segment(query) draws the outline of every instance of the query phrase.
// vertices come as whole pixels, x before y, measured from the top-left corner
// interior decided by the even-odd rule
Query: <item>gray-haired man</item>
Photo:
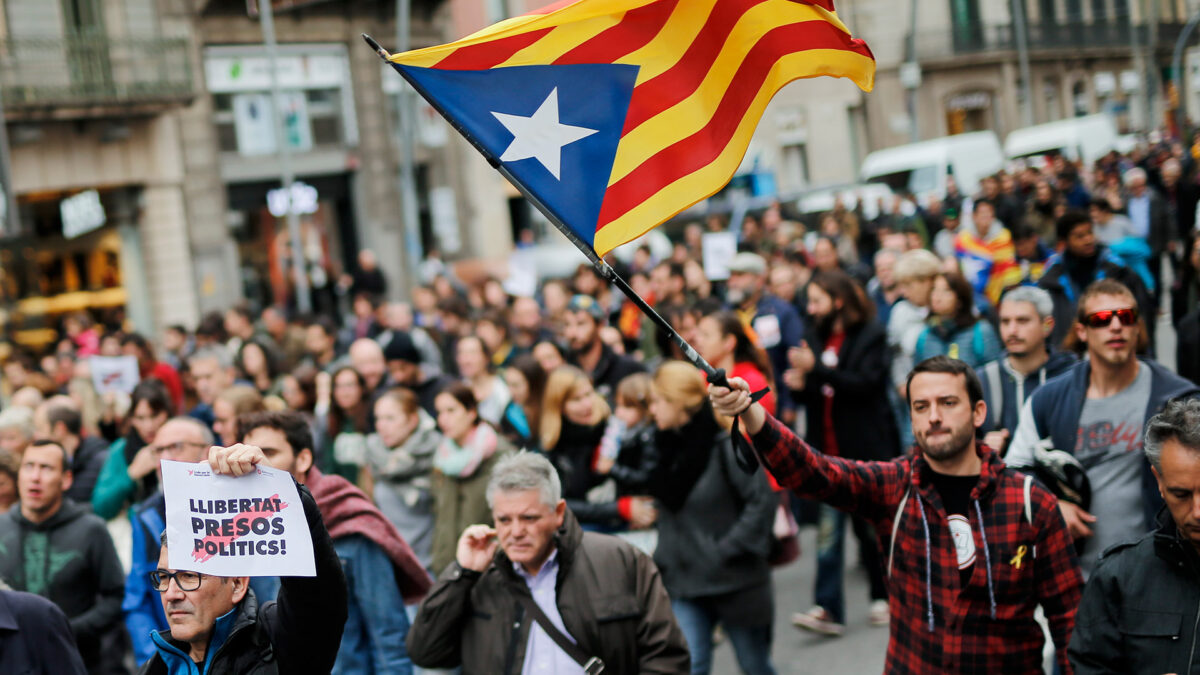
[[[1068,653],[1077,675],[1108,673],[1190,673],[1200,661],[1198,621],[1200,617],[1200,426],[1200,400],[1174,400],[1147,423],[1143,448],[1167,507],[1158,513],[1157,529],[1139,540],[1115,545],[1103,553],[1084,591]]]
[[[542,456],[523,451],[498,461],[486,491],[496,528],[476,524],[465,529],[458,543],[456,561],[447,567],[422,604],[408,634],[407,645],[412,662],[426,668],[462,666],[464,673],[672,673],[689,671],[688,647],[671,610],[669,599],[652,559],[616,537],[582,531],[561,497],[561,485],[554,467]],[[563,637],[575,646],[570,651],[559,646]],[[542,628],[548,621],[553,631]]]
[[[1025,401],[1041,384],[1070,368],[1075,362],[1075,357],[1067,352],[1049,352],[1046,342],[1054,328],[1053,301],[1048,291],[1030,286],[1020,286],[1003,294],[998,310],[1001,338],[1006,352],[1001,357],[977,369],[983,389],[988,415],[982,427],[985,444],[1003,454],[1018,422],[1020,410]]]

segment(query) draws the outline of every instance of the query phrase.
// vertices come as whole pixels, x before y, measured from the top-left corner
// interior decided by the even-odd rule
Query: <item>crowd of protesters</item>
[[[349,282],[345,316],[298,316],[281,307],[235,307],[150,337],[99,324],[87,312],[64,317],[62,338],[47,354],[12,353],[4,363],[0,405],[0,578],[13,588],[46,597],[61,610],[87,673],[186,672],[188,656],[201,672],[249,671],[250,651],[338,673],[406,673],[423,666],[483,672],[589,672],[552,633],[568,631],[576,647],[604,654],[614,672],[710,672],[715,631],[727,637],[744,673],[773,673],[774,566],[792,562],[796,520],[819,525],[813,608],[794,614],[794,626],[835,638],[860,618],[847,616],[843,588],[845,530],[854,531],[870,583],[869,625],[890,626],[889,672],[1023,672],[1041,665],[1043,641],[1032,607],[1042,605],[1060,672],[1099,672],[1146,633],[1087,588],[1087,631],[1070,641],[1085,579],[1102,579],[1110,596],[1123,577],[1106,556],[1149,533],[1195,541],[1172,505],[1200,486],[1164,483],[1164,468],[1180,464],[1168,440],[1197,454],[1195,410],[1168,402],[1200,394],[1200,266],[1197,161],[1181,146],[1162,145],[1080,166],[1056,156],[983,179],[979,192],[922,201],[900,196],[868,220],[861,205],[843,203],[812,221],[777,204],[738,223],[739,248],[720,282],[704,275],[702,225],[689,225],[667,258],[656,261],[645,246],[617,270],[708,362],[735,377],[733,388],[713,387],[667,336],[590,266],[542,283],[535,297],[512,296],[499,278],[465,285],[442,266],[405,301],[386,301],[386,282],[367,254]],[[274,626],[248,647],[212,628],[189,632],[163,608],[202,602],[203,575],[165,569],[164,506],[157,465],[162,458],[194,462],[217,458],[235,475],[259,461],[290,472],[302,489],[317,556],[342,560],[313,581],[233,578],[203,601],[243,623]],[[133,356],[142,380],[131,391],[97,394],[90,373],[90,356]],[[1169,313],[1179,339],[1175,373],[1154,361],[1153,333],[1160,313]],[[292,613],[304,593],[307,612],[344,623],[340,646],[316,635]],[[558,631],[524,615],[526,604],[505,595],[508,583],[524,584]],[[1193,644],[1194,606],[1168,621],[1177,645]],[[1159,672],[1182,671],[1190,655],[1154,658]],[[1142,456],[1145,429],[1160,428],[1150,463]],[[1193,547],[1182,547],[1179,564],[1200,564]],[[546,570],[559,574],[560,614]],[[618,565],[590,579],[581,566]],[[1162,612],[1129,600],[1124,613]],[[745,417],[745,439],[732,430],[734,415]],[[742,468],[753,453],[768,471]]]

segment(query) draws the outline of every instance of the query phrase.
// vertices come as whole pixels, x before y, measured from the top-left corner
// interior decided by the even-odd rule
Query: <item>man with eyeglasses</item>
[[[102,637],[119,624],[123,589],[121,565],[112,540],[103,521],[86,507],[64,497],[72,482],[68,453],[60,444],[47,440],[37,440],[27,448],[22,458],[18,476],[20,503],[0,517],[0,576],[15,589],[46,597],[57,605],[66,616],[86,668],[92,673],[105,673],[111,660],[102,649]]]
[[[1006,461],[1017,468],[1035,465],[1035,448],[1046,439],[1052,448],[1070,453],[1083,465],[1091,486],[1091,513],[1062,499],[1058,503],[1072,537],[1086,541],[1079,558],[1086,578],[1091,573],[1103,551],[1125,540],[1138,538],[1154,529],[1156,514],[1163,504],[1149,464],[1143,456],[1143,429],[1147,420],[1161,410],[1170,399],[1200,395],[1200,389],[1155,362],[1137,357],[1137,351],[1147,339],[1134,294],[1125,286],[1108,278],[1090,284],[1081,295],[1073,331],[1078,342],[1086,347],[1086,359],[1040,387],[1024,404]]]
[[[168,627],[151,635],[155,653],[139,670],[139,675],[173,675],[177,673],[222,674],[329,673],[334,665],[347,615],[346,582],[330,537],[312,494],[302,485],[297,485],[311,537],[316,569],[315,577],[282,577],[278,601],[259,603],[246,577],[219,577],[169,567],[165,532],[159,536],[160,550],[155,568],[146,573],[146,584],[160,595],[159,601],[168,621]],[[270,465],[262,449],[240,444],[229,447],[212,447],[206,456],[215,473],[240,476],[253,472],[255,464]]]
[[[159,536],[165,527],[165,498],[160,487],[155,493],[133,507],[130,514],[132,525],[132,565],[126,580],[123,605],[125,624],[133,644],[136,663],[142,664],[152,657],[156,650],[150,634],[168,628],[168,622],[158,595],[148,583],[148,573],[157,567],[159,555]],[[214,436],[204,423],[192,417],[176,417],[167,421],[155,435],[155,442],[147,448],[160,460],[166,459],[193,463],[203,461],[214,443]],[[161,472],[156,484],[161,486]]]

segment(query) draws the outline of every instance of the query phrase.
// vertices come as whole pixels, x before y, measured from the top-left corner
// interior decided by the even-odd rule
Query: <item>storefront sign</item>
[[[90,190],[65,199],[60,202],[60,212],[62,220],[63,236],[68,239],[74,238],[103,226],[106,222],[106,216],[98,191]]]
[[[280,86],[285,89],[340,89],[346,86],[348,70],[347,60],[344,54],[322,52],[306,54],[281,54],[277,59],[277,74]],[[266,91],[271,88],[270,65],[265,53],[233,56],[210,55],[205,57],[205,70],[208,89],[213,93],[232,93],[254,91]]]
[[[299,181],[292,183],[289,200],[289,192],[284,187],[268,191],[267,196],[268,208],[271,214],[278,218],[288,215],[290,206],[291,212],[300,215],[316,213],[319,207],[319,196],[317,188]]]

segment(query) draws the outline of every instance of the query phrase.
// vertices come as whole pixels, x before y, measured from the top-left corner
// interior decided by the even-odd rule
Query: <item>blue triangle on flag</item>
[[[445,70],[396,65],[430,101],[486,150],[498,162],[514,142],[514,134],[495,114],[524,118],[532,117],[556,91],[559,124],[579,128],[574,134],[583,136],[560,147],[558,179],[539,155],[501,162],[530,193],[534,194],[589,245],[593,245],[597,222],[639,67],[622,64],[585,64],[500,67],[486,70]]]

